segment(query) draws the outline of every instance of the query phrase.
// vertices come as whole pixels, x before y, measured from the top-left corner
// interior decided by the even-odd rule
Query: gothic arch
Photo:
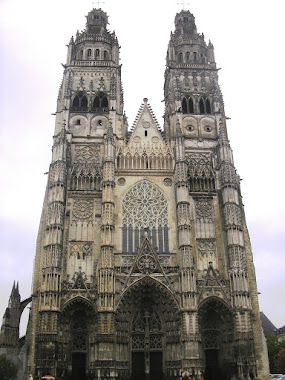
[[[200,114],[211,114],[212,112],[212,107],[210,98],[206,97],[200,97],[199,102],[199,110]]]
[[[205,374],[204,379],[208,380],[216,378],[223,379],[230,378],[236,371],[236,365],[235,348],[233,344],[235,332],[234,325],[234,315],[232,309],[232,307],[223,300],[217,297],[208,297],[201,302],[198,309],[198,320],[202,343],[202,348],[204,352],[205,368]]]
[[[108,100],[107,94],[101,91],[97,93],[93,99],[92,104],[92,110],[96,112],[108,112],[109,103]]]
[[[76,296],[65,303],[62,307],[58,322],[58,353],[65,351],[65,355],[60,359],[58,366],[58,372],[62,378],[79,378],[84,380],[86,377],[86,370],[88,366],[92,367],[91,361],[92,360],[92,352],[95,344],[92,336],[96,330],[97,321],[94,306],[87,298],[80,296]]]
[[[119,312],[121,307],[124,307],[123,303],[124,303],[126,299],[134,297],[134,305],[138,299],[138,294],[141,298],[141,293],[140,289],[144,287],[151,287],[157,291],[161,293],[163,299],[171,300],[174,308],[177,313],[180,309],[179,303],[174,294],[169,287],[160,281],[155,278],[149,276],[145,276],[133,282],[123,290],[117,303],[116,307],[116,311]],[[162,302],[161,299],[156,302]]]
[[[86,93],[82,91],[78,91],[73,97],[71,101],[71,111],[87,111],[88,109],[88,98]]]
[[[126,378],[131,375],[138,379],[143,374],[146,368],[150,363],[150,369],[154,376],[162,379],[164,374],[168,378],[175,370],[178,374],[179,364],[173,370],[173,363],[180,363],[180,341],[181,315],[178,302],[170,289],[165,285],[159,281],[149,276],[146,276],[132,283],[122,294],[118,302],[116,310],[115,322],[117,335],[117,341],[120,345],[121,349],[119,355],[121,360],[129,363],[129,374],[124,377]],[[157,372],[152,372],[151,365],[152,360],[161,365]],[[142,364],[141,368],[143,372],[141,375],[138,364]]]
[[[191,96],[187,95],[183,97],[182,102],[182,113],[185,114],[193,114],[194,112],[194,102]]]
[[[61,313],[66,313],[70,309],[76,305],[78,305],[80,304],[87,309],[91,311],[91,309],[94,313],[95,311],[94,303],[93,305],[90,300],[87,299],[89,298],[83,297],[81,294],[80,296],[76,296],[72,298],[71,298],[64,303],[61,308]]]

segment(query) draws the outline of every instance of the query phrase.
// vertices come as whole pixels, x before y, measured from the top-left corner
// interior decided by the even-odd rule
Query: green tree
[[[274,369],[275,367],[276,372],[281,373],[285,373],[285,349],[284,347],[280,347],[280,348],[277,355],[276,356],[274,364]]]
[[[3,354],[1,354],[0,357],[0,379],[3,380],[12,380],[16,379],[18,370],[17,366],[9,359]]]
[[[268,351],[269,365],[270,369],[270,373],[274,373],[274,367],[276,358],[279,351],[280,347],[277,336],[274,334],[270,333],[266,333],[267,345]]]

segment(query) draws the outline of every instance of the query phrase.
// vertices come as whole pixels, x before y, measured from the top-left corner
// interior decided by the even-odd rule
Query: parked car
[[[285,380],[285,375],[284,375],[278,380]]]
[[[280,380],[283,376],[282,374],[271,374],[270,377],[272,379]]]

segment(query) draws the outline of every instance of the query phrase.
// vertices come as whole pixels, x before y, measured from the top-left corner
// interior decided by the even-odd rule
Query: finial
[[[185,10],[185,6],[189,5],[187,6],[190,7],[190,3],[185,3],[185,1],[183,0],[182,1],[181,3],[177,3],[177,5],[182,5],[182,9]]]
[[[147,104],[148,100],[148,98],[144,98],[143,100],[144,104]]]
[[[93,1],[92,4],[97,4],[97,9],[100,9],[100,4],[104,4],[105,6],[105,2],[103,1],[102,1],[96,0],[98,1]]]

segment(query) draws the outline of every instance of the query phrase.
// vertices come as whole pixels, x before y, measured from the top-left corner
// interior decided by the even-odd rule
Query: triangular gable
[[[129,144],[135,143],[139,143],[142,145],[146,145],[150,143],[161,143],[165,144],[160,127],[154,114],[149,104],[147,103],[148,99],[145,98],[144,101],[139,110],[133,125],[132,128],[129,140]]]
[[[204,277],[203,284],[199,297],[199,302],[203,297],[203,293],[208,292],[210,287],[212,290],[213,288],[218,289],[222,294],[225,300],[229,301],[229,298],[226,293],[222,285],[220,278],[218,274],[214,268],[211,262],[209,262],[209,264],[206,275]]]
[[[133,277],[137,278],[142,277],[156,275],[162,275],[165,282],[170,285],[169,279],[167,277],[158,259],[157,253],[154,250],[148,237],[145,238],[140,247],[125,284],[125,289],[132,281]]]
[[[83,273],[80,271],[78,274],[76,279],[73,285],[71,290],[87,290],[83,276]]]

